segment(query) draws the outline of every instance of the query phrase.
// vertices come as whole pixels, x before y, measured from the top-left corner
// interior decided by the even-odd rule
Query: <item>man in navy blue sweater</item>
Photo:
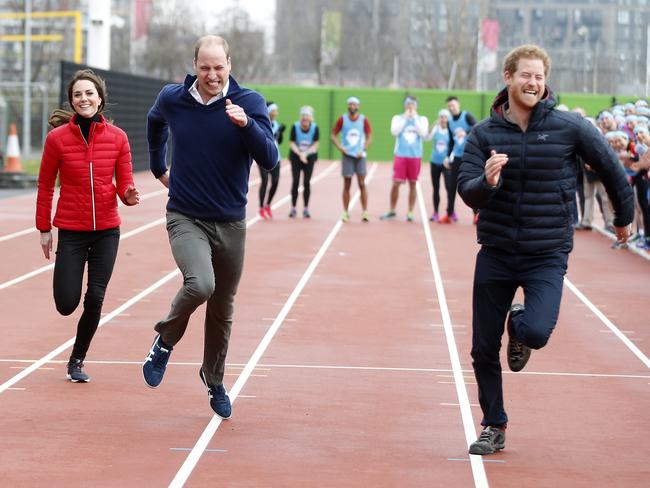
[[[223,384],[224,371],[232,320],[234,298],[242,272],[246,227],[245,218],[249,173],[253,158],[263,169],[272,170],[279,159],[265,102],[260,94],[242,87],[230,76],[231,65],[228,42],[217,36],[204,36],[196,42],[193,62],[195,76],[187,75],[184,84],[170,84],[162,89],[148,115],[147,135],[149,144],[151,172],[170,190],[167,208],[167,228],[173,256],[183,275],[183,284],[173,300],[170,312],[154,326],[157,333],[143,367],[143,375],[147,386],[154,388],[161,383],[172,349],[184,334],[191,314],[206,301],[204,356],[199,376],[207,388],[211,407],[223,419],[231,417],[231,403]],[[173,137],[171,169],[166,166],[167,142],[170,131]]]

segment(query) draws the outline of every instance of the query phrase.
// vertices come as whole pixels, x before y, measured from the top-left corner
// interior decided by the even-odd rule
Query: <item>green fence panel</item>
[[[381,88],[329,87],[308,87],[273,85],[251,85],[250,88],[257,90],[267,99],[277,103],[279,107],[279,120],[287,126],[281,152],[283,158],[287,157],[289,150],[289,133],[291,125],[299,119],[299,108],[304,105],[311,105],[315,110],[314,119],[320,130],[320,142],[319,157],[323,159],[340,159],[340,154],[330,140],[331,129],[336,121],[347,109],[346,101],[349,96],[355,96],[360,99],[360,111],[367,116],[373,131],[373,139],[368,151],[368,159],[372,161],[392,161],[395,139],[390,133],[390,123],[393,116],[403,112],[403,100],[408,94],[418,98],[418,112],[428,118],[430,128],[436,120],[439,109],[446,108],[446,98],[450,95],[457,95],[462,109],[471,112],[478,121],[487,117],[497,92],[481,92],[458,90],[454,91],[418,89],[409,90]],[[579,106],[585,109],[590,116],[596,116],[602,109],[610,107],[614,103],[624,103],[635,99],[624,97],[616,98],[609,95],[597,95],[562,93],[556,95],[559,103],[565,104],[571,109]],[[431,153],[431,142],[425,143],[423,159],[428,160]]]
[[[581,107],[586,111],[587,115],[593,117],[597,116],[600,111],[611,106],[613,102],[613,98],[608,95],[593,95],[583,94],[561,93],[556,95],[559,104],[564,104],[571,110],[577,107]]]

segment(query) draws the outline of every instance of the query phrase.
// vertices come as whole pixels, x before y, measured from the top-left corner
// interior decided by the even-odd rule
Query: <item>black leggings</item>
[[[446,188],[448,195],[447,214],[451,216],[455,211],[455,203],[457,188],[457,182],[459,170],[460,162],[461,162],[459,158],[457,158],[452,162],[450,164],[450,169],[445,171],[444,175]]]
[[[440,176],[443,175],[445,187],[447,193],[448,201],[447,213],[450,215],[454,212],[454,205],[452,199],[455,198],[455,192],[454,183],[452,180],[452,169],[445,168],[444,165],[441,165],[430,163],[431,179],[433,187],[433,204],[434,212],[438,214],[440,201]]]
[[[53,291],[56,307],[59,313],[66,316],[72,314],[80,302],[85,264],[88,263],[88,282],[83,304],[84,309],[77,326],[76,338],[71,357],[82,361],[85,357],[100,320],[102,306],[107,286],[112,273],[117,254],[120,232],[119,227],[98,231],[79,231],[59,230],[53,281]]]
[[[304,208],[308,207],[310,195],[310,182],[316,160],[317,160],[317,155],[313,154],[307,157],[307,164],[302,163],[298,156],[291,152],[290,154],[290,158],[292,173],[292,186],[291,191],[292,207],[295,207],[298,199],[298,190],[300,183],[300,171],[304,172],[303,183],[303,196]]]
[[[278,188],[280,172],[280,162],[273,168],[275,169],[269,171],[259,166],[261,181],[259,192],[260,208],[266,206],[270,206],[272,200]],[[268,182],[269,173],[271,176],[271,185],[268,194],[268,199],[265,206],[265,198]]]
[[[430,169],[431,179],[433,190],[433,208],[435,213],[438,213],[439,206],[440,200],[440,177],[442,173],[444,166],[438,164],[430,163]]]

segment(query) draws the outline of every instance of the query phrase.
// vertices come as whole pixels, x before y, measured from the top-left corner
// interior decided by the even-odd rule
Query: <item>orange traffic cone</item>
[[[22,172],[22,168],[20,156],[20,151],[16,125],[15,123],[11,123],[10,126],[7,145],[5,163],[4,171],[9,172]]]

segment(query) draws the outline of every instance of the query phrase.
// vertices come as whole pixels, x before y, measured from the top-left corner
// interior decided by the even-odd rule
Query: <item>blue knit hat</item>
[[[407,96],[404,100],[404,105],[405,107],[409,105],[408,104],[412,103],[417,106],[417,100],[415,97],[411,96]]]

